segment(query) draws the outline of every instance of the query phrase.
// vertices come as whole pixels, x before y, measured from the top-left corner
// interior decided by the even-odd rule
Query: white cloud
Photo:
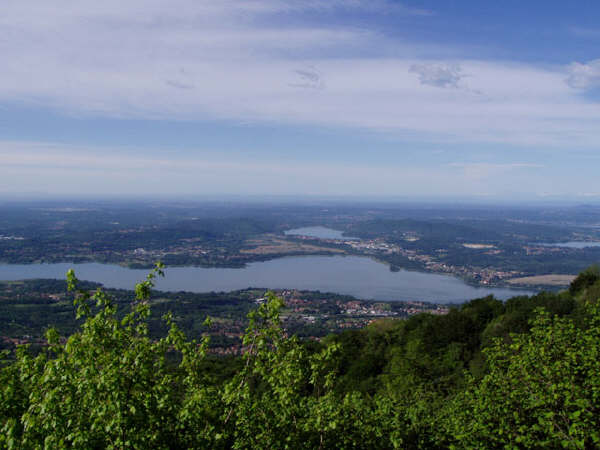
[[[18,102],[54,108],[67,113],[158,119],[262,121],[363,128],[435,142],[493,142],[528,145],[597,147],[600,143],[599,127],[600,105],[588,103],[564,83],[564,69],[457,58],[453,64],[421,57],[421,44],[390,38],[373,29],[360,29],[328,24],[326,19],[338,10],[363,9],[378,12],[420,16],[413,20],[427,20],[427,11],[414,10],[397,3],[383,0],[320,1],[248,0],[178,0],[80,1],[5,0],[0,18],[0,54],[4,63],[0,76],[0,102]],[[570,67],[576,75],[569,84],[590,86],[596,83],[594,62]],[[308,11],[311,15],[324,13],[323,20],[308,22],[291,20]],[[435,86],[460,89],[431,89]]]
[[[462,169],[463,175],[466,179],[477,180],[489,179],[493,177],[507,173],[515,170],[530,169],[541,169],[545,167],[545,165],[528,163],[452,163],[448,165],[451,167]]]
[[[568,71],[569,75],[566,81],[569,86],[576,89],[588,89],[600,87],[600,59],[596,59],[585,63],[574,62],[569,66]]]
[[[461,69],[459,65],[454,65],[435,63],[427,63],[423,64],[414,64],[411,66],[409,71],[418,75],[420,83],[426,85],[443,88],[458,88],[458,84],[462,78],[461,73]]]

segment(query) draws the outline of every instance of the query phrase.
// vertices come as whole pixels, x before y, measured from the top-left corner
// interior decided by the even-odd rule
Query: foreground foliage
[[[117,317],[115,303],[99,288],[93,294],[82,289],[76,299],[77,315],[85,320],[80,330],[64,340],[52,329],[47,332],[48,348],[34,357],[22,346],[13,360],[7,361],[0,373],[0,446],[4,448],[497,448],[594,448],[600,446],[600,312],[596,299],[600,284],[600,275],[596,269],[587,270],[574,282],[570,292],[515,298],[503,303],[490,297],[469,302],[445,316],[419,315],[405,321],[380,321],[362,330],[331,337],[316,345],[286,336],[278,316],[283,301],[272,295],[249,315],[250,322],[243,339],[245,350],[239,370],[225,380],[206,365],[208,338],[190,342],[170,315],[164,317],[170,331],[161,339],[150,339],[147,325],[150,291],[163,268],[160,263],[137,288],[129,314]],[[70,289],[76,290],[77,280],[72,272],[67,275]]]

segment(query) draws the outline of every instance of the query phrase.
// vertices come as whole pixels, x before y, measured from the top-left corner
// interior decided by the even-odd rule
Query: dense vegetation
[[[32,339],[42,338],[49,325],[55,327],[59,334],[67,336],[79,329],[83,319],[77,319],[73,313],[74,293],[66,293],[67,286],[64,280],[36,279],[12,282],[0,282],[0,335],[17,339],[26,336]],[[169,311],[173,314],[178,325],[190,335],[198,336],[207,329],[203,324],[207,316],[244,323],[247,314],[254,306],[250,290],[221,293],[162,292],[153,296],[150,302],[154,314],[148,318],[149,336],[157,340],[166,333],[167,329],[161,317]],[[121,318],[127,313],[132,294],[132,290],[112,289],[105,290],[117,308],[117,317]],[[80,289],[98,289],[101,284],[89,282],[80,282]],[[213,337],[211,343],[222,344]],[[225,336],[215,337],[223,341]]]
[[[569,291],[514,298],[504,303],[490,297],[473,300],[443,316],[421,314],[402,321],[382,320],[364,329],[330,337],[320,343],[306,342],[284,335],[278,319],[282,301],[273,295],[249,315],[249,324],[244,337],[245,355],[232,366],[206,364],[207,339],[189,342],[168,313],[165,317],[169,330],[163,338],[151,339],[147,323],[150,313],[148,301],[154,278],[162,273],[160,265],[139,285],[129,313],[118,317],[115,302],[99,288],[93,294],[81,289],[76,299],[77,315],[84,320],[79,331],[63,340],[54,329],[47,332],[48,349],[35,356],[20,347],[16,360],[7,361],[0,374],[0,446],[10,448],[512,448],[600,448],[600,271],[593,267],[580,274]],[[73,272],[67,277],[71,290],[78,284]]]
[[[210,353],[238,353],[241,345],[241,336],[248,323],[247,314],[266,293],[265,288],[248,288],[239,291],[194,293],[185,291],[171,292],[155,291],[149,301],[153,313],[148,319],[149,336],[155,340],[163,336],[169,329],[161,318],[165,313],[171,313],[176,323],[188,336],[198,337],[207,331],[210,335]],[[48,279],[30,279],[18,281],[0,282],[0,348],[14,350],[17,343],[30,343],[32,352],[45,344],[45,331],[52,325],[60,335],[69,336],[79,329],[83,319],[77,319],[73,313],[74,292],[67,292],[67,281]],[[362,328],[376,316],[406,317],[418,311],[443,310],[441,305],[415,302],[358,300],[351,296],[313,291],[283,290],[278,293],[290,302],[281,312],[284,331],[305,338],[323,337],[329,334],[351,328]],[[117,308],[117,317],[122,318],[128,311],[133,294],[131,290],[107,288],[104,292],[109,295]],[[81,282],[80,287],[84,289],[97,289],[101,284],[90,282]],[[214,320],[210,328],[203,324],[208,315]],[[347,305],[351,305],[352,312],[346,310]]]

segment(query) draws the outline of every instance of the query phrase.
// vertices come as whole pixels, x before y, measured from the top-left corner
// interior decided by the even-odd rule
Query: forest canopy
[[[7,448],[498,448],[597,448],[600,444],[600,310],[597,300],[600,295],[600,276],[597,268],[588,269],[577,277],[568,291],[516,297],[504,302],[488,297],[470,301],[444,315],[419,314],[406,320],[380,320],[363,329],[329,336],[318,343],[286,335],[278,317],[283,301],[270,293],[265,302],[249,313],[249,324],[243,338],[244,354],[236,360],[213,360],[207,355],[208,337],[189,341],[169,314],[163,318],[169,330],[160,340],[149,336],[150,294],[156,277],[164,274],[161,263],[137,287],[128,313],[117,315],[116,303],[99,287],[92,292],[79,288],[74,272],[68,274],[68,287],[77,293],[74,312],[84,320],[79,330],[64,338],[51,328],[46,334],[47,348],[35,355],[24,345],[12,356],[5,352],[0,377],[0,446]]]

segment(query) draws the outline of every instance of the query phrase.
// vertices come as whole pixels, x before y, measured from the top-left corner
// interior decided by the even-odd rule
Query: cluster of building
[[[562,253],[570,250],[564,247],[543,246],[541,245],[530,245],[523,247],[527,255],[539,255],[551,253]]]
[[[333,298],[320,298],[311,293],[305,293],[294,290],[279,290],[274,293],[285,300],[285,307],[281,314],[282,324],[285,331],[291,334],[299,330],[303,330],[306,336],[306,326],[312,327],[318,334],[314,335],[308,335],[306,338],[320,340],[320,336],[345,330],[363,328],[375,321],[387,318],[398,319],[425,312],[438,315],[447,314],[449,310],[446,306],[417,301],[401,302],[390,302],[359,300],[344,300]],[[225,346],[219,346],[211,348],[212,353],[222,355],[238,355],[244,351],[241,340],[243,326],[239,323],[232,324],[227,321],[212,327],[210,333],[238,339]],[[260,304],[266,301],[266,297],[256,297],[253,302]]]
[[[406,249],[399,245],[389,243],[380,237],[376,239],[349,239],[345,240],[335,239],[319,239],[322,241],[331,244],[341,245],[342,244],[362,253],[374,255],[384,255],[396,254],[407,259],[421,264],[425,270],[438,273],[444,273],[454,275],[482,285],[494,285],[511,278],[522,276],[523,272],[498,270],[491,268],[482,268],[466,266],[456,266],[440,262],[437,256],[420,253],[416,250]],[[464,243],[465,248],[481,251],[492,256],[503,252],[492,244]],[[408,242],[420,240],[416,233],[405,232],[401,237]],[[529,254],[534,254],[538,251],[547,251],[549,247],[525,247]],[[448,253],[446,249],[435,250],[440,256]],[[295,238],[315,240],[315,237],[294,236]]]
[[[460,266],[456,266],[433,261],[429,261],[425,263],[427,269],[433,272],[446,273],[458,276],[468,280],[476,282],[483,285],[493,285],[515,277],[521,276],[523,273],[519,271],[511,271],[499,270],[491,268],[481,268]]]
[[[367,252],[374,252],[393,253],[397,253],[401,251],[401,249],[399,246],[388,243],[383,240],[379,239],[374,240],[354,241],[345,241],[344,243],[349,246],[356,250]]]

